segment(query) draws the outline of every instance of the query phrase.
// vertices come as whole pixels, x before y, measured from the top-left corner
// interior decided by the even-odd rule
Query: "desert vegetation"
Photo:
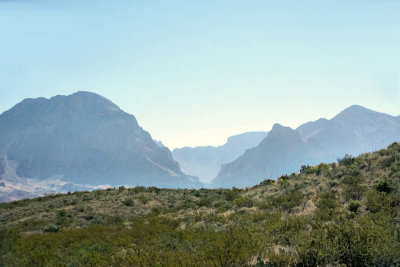
[[[394,143],[386,149],[356,157],[348,155],[332,164],[322,163],[316,166],[302,166],[300,172],[282,176],[276,181],[267,179],[253,188],[211,189],[161,189],[153,187],[118,188],[91,192],[79,192],[55,195],[0,204],[0,266],[398,266],[400,262],[400,144]]]

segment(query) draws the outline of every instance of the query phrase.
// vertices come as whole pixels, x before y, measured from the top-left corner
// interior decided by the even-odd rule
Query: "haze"
[[[350,105],[356,104],[394,115],[400,115],[400,1],[211,1],[190,2],[182,1],[147,2],[129,1],[63,1],[44,1],[0,1],[0,112],[7,110],[24,98],[68,94],[81,90],[95,92],[110,99],[124,110],[135,115],[141,126],[170,148],[186,146],[223,144],[228,136],[247,131],[269,131],[275,122],[295,127],[309,120],[324,117],[329,118]]]

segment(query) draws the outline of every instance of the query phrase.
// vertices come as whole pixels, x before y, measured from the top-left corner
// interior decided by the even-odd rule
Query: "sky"
[[[294,128],[305,122],[323,117],[330,118],[348,106],[355,104],[393,115],[400,115],[400,0],[275,1],[207,1],[171,1],[29,0],[0,0],[0,113],[26,98],[71,94],[77,91],[91,91],[107,97],[125,111],[134,115],[141,126],[171,149],[184,146],[222,145],[229,136],[248,131],[269,131],[275,122]]]

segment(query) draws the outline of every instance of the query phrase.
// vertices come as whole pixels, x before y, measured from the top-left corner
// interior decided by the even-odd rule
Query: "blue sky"
[[[304,122],[322,117],[330,118],[341,110],[353,104],[359,104],[375,110],[400,116],[400,1],[360,0],[356,1],[148,1],[0,0],[0,112],[7,110],[24,98],[68,94],[81,90],[96,92],[110,99],[126,111],[136,116],[140,124],[156,138],[171,148],[183,146],[222,144],[228,136],[247,131],[269,130],[275,121],[294,128]]]

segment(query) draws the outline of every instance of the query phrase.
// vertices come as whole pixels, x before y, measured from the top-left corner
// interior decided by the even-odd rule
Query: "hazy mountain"
[[[247,132],[245,133],[229,137],[225,144],[217,147],[211,146],[187,147],[176,149],[172,152],[174,159],[178,161],[181,167],[183,172],[199,177],[203,182],[207,182],[216,177],[220,169],[221,165],[232,161],[241,155],[247,149],[257,146],[260,142],[267,134],[267,132]]]
[[[224,166],[212,184],[217,187],[250,186],[266,178],[276,178],[281,175],[299,170],[300,166],[304,164],[314,164],[324,161],[331,161],[348,154],[356,155],[382,148],[395,141],[400,141],[400,122],[399,117],[394,117],[387,114],[377,112],[355,105],[344,110],[330,120],[322,119],[312,122],[308,122],[300,126],[295,130],[275,125],[269,134],[257,147],[246,152],[236,160]]]
[[[376,112],[358,105],[354,105],[344,110],[330,120],[322,119],[304,124],[296,129],[301,135],[304,140],[311,138],[319,142],[324,148],[326,152],[338,156],[346,153],[355,155],[369,151],[373,151],[386,146],[400,138],[400,122],[397,118],[387,114]]]
[[[68,96],[56,96],[49,99],[42,98],[32,99],[26,99],[9,110],[0,115],[0,156],[15,167],[15,177],[32,178],[39,180],[54,179],[60,179],[74,184],[91,185],[100,185],[104,184],[115,185],[138,185],[166,187],[192,187],[198,185],[198,179],[186,175],[181,171],[178,163],[173,160],[171,152],[165,147],[161,147],[154,142],[149,133],[143,130],[139,125],[134,116],[126,113],[110,101],[96,94],[87,92],[79,92]],[[2,169],[2,178],[7,180]]]
[[[260,144],[256,147],[245,151],[245,153],[233,162],[222,166],[217,178],[213,180],[213,186],[220,187],[243,187],[255,184],[267,178],[275,178],[284,173],[289,173],[298,171],[300,165],[305,159],[309,162],[318,162],[320,148],[313,142],[304,142],[299,133],[288,127],[284,127],[276,123],[272,129]]]

